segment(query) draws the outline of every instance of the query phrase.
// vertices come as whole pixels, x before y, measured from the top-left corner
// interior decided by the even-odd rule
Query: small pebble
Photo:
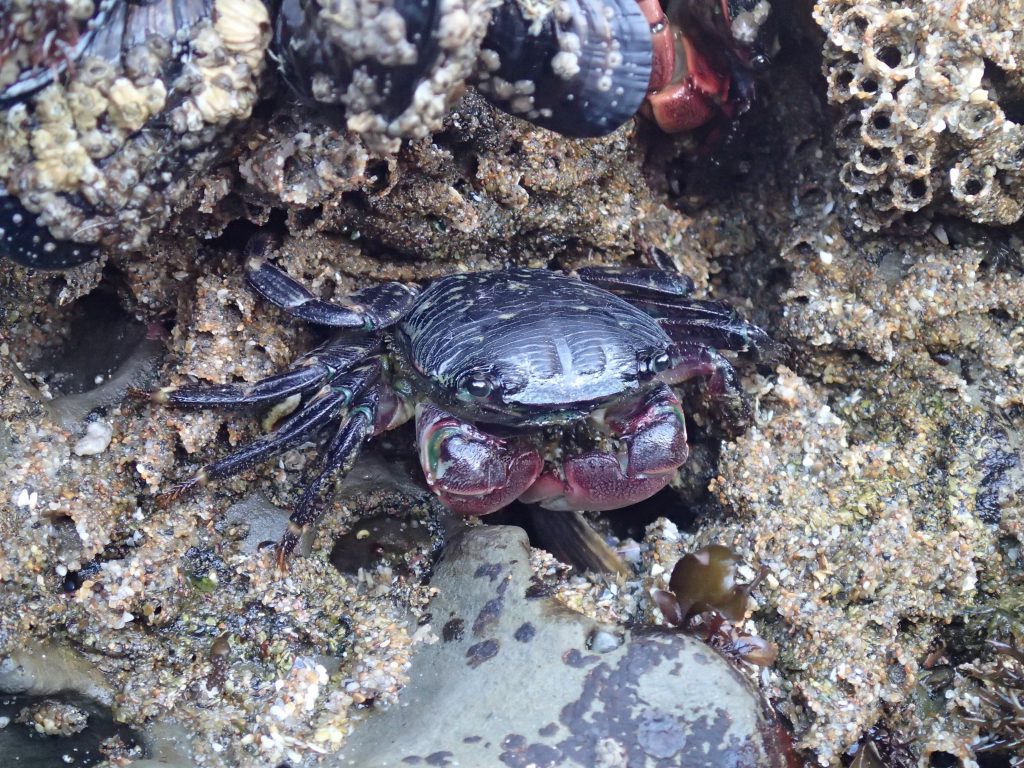
[[[97,455],[104,452],[111,443],[113,428],[105,422],[95,421],[88,424],[85,436],[78,440],[72,450],[78,456],[88,456]]]

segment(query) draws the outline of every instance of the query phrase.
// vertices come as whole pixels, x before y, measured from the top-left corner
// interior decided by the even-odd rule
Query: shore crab
[[[770,4],[765,0],[720,0],[713,2],[698,0],[636,0],[650,26],[653,45],[652,67],[647,95],[639,111],[667,133],[688,131],[713,123],[730,121],[750,108],[754,95],[754,73],[767,68],[777,42]]]
[[[742,112],[752,97],[752,70],[764,62],[775,33],[769,0],[666,0],[664,12],[658,0],[170,0],[156,4],[131,0],[10,0],[0,15],[0,254],[32,268],[63,269],[95,258],[102,247],[138,252],[188,197],[192,181],[227,156],[258,101],[275,90],[270,75],[276,68],[285,87],[280,89],[334,117],[374,151],[395,152],[403,138],[421,138],[439,130],[448,111],[470,83],[501,109],[572,138],[609,134],[641,111],[667,132],[688,130]]]
[[[333,429],[315,472],[308,476],[281,547],[281,559],[294,547],[302,530],[319,519],[331,481],[349,471],[367,439],[412,419],[425,482],[447,507],[462,515],[486,515],[518,500],[553,510],[613,510],[646,499],[667,485],[689,454],[683,406],[673,385],[700,376],[708,395],[735,419],[747,408],[733,368],[717,349],[757,352],[770,347],[769,337],[723,302],[692,298],[693,283],[687,277],[655,269],[584,268],[571,276],[547,270],[523,268],[453,274],[433,281],[423,289],[393,281],[364,289],[337,303],[321,300],[268,260],[257,246],[248,264],[248,280],[257,293],[295,318],[337,330],[324,344],[302,356],[285,372],[251,384],[165,388],[151,395],[156,403],[189,407],[266,407],[288,400],[293,410],[273,432],[203,468],[171,493],[238,473],[324,431]]]

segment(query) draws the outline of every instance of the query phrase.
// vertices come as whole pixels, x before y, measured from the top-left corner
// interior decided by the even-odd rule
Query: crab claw
[[[729,101],[730,75],[695,45],[691,35],[687,35],[678,19],[671,23],[658,0],[639,0],[638,4],[651,26],[653,43],[653,63],[647,98],[640,111],[668,134],[693,130],[710,122],[720,114],[730,118],[733,107]]]
[[[602,511],[616,509],[647,499],[667,485],[678,468],[686,461],[688,454],[684,416],[679,400],[668,386],[662,385],[640,398],[594,414],[604,427],[617,436],[626,449],[620,455],[604,451],[592,451],[564,458],[560,476],[554,471],[546,471],[528,491],[520,497],[523,502],[535,502],[548,509]]]
[[[650,475],[672,475],[688,458],[687,434],[682,406],[676,394],[669,386],[662,384],[636,400],[628,401],[608,409],[604,415],[604,426],[628,445],[626,475],[632,478],[639,478]]]
[[[462,515],[482,515],[497,511],[518,497],[531,486],[540,474],[543,462],[538,452],[513,441],[487,434],[430,404],[419,404],[416,410],[416,428],[421,464],[429,487],[447,507]]]

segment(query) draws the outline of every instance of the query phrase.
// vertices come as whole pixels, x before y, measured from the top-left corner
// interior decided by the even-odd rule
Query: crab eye
[[[493,393],[494,385],[490,378],[481,373],[470,373],[462,381],[461,388],[465,391],[472,397],[476,399],[483,399],[488,397]]]
[[[670,355],[666,352],[662,352],[654,354],[645,360],[642,364],[642,373],[648,376],[652,376],[670,368]]]

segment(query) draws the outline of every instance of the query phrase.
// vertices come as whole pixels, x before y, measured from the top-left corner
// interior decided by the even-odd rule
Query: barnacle
[[[86,19],[73,0],[48,0],[51,14],[38,19],[27,0],[19,0],[7,24],[18,24],[19,34],[3,42],[0,61],[24,67],[58,15],[76,45],[72,53],[21,73],[0,92],[0,135],[5,149],[0,158],[0,188],[7,187],[0,208],[0,240],[19,261],[61,267],[90,258],[99,244],[137,250],[165,222],[192,175],[209,165],[225,147],[226,127],[249,116],[256,102],[270,36],[269,17],[262,0],[183,0],[158,6],[103,0]]]
[[[631,118],[647,94],[653,58],[650,27],[635,0],[578,0],[521,3],[517,0],[351,0],[165,0],[156,4],[117,0],[15,0],[0,20],[0,252],[30,266],[61,269],[93,258],[101,247],[138,251],[186,197],[190,183],[225,154],[265,88],[268,53],[295,94],[337,118],[373,152],[396,152],[403,138],[423,138],[438,130],[451,106],[473,79],[497,106],[569,136],[594,136],[609,133]]]
[[[825,31],[824,64],[830,102],[839,106],[843,113],[835,128],[838,149],[855,165],[846,164],[839,180],[859,198],[852,208],[859,224],[866,229],[877,229],[926,206],[967,217],[979,223],[1010,224],[1020,219],[1024,180],[1020,161],[1020,125],[1008,115],[1019,98],[1024,50],[1020,37],[1010,33],[1024,24],[1020,5],[988,2],[966,4],[864,0],[854,5],[842,2],[819,2],[815,7],[815,19]],[[896,158],[884,166],[864,162],[865,147],[893,149]],[[880,178],[869,180],[864,175],[873,173]]]

